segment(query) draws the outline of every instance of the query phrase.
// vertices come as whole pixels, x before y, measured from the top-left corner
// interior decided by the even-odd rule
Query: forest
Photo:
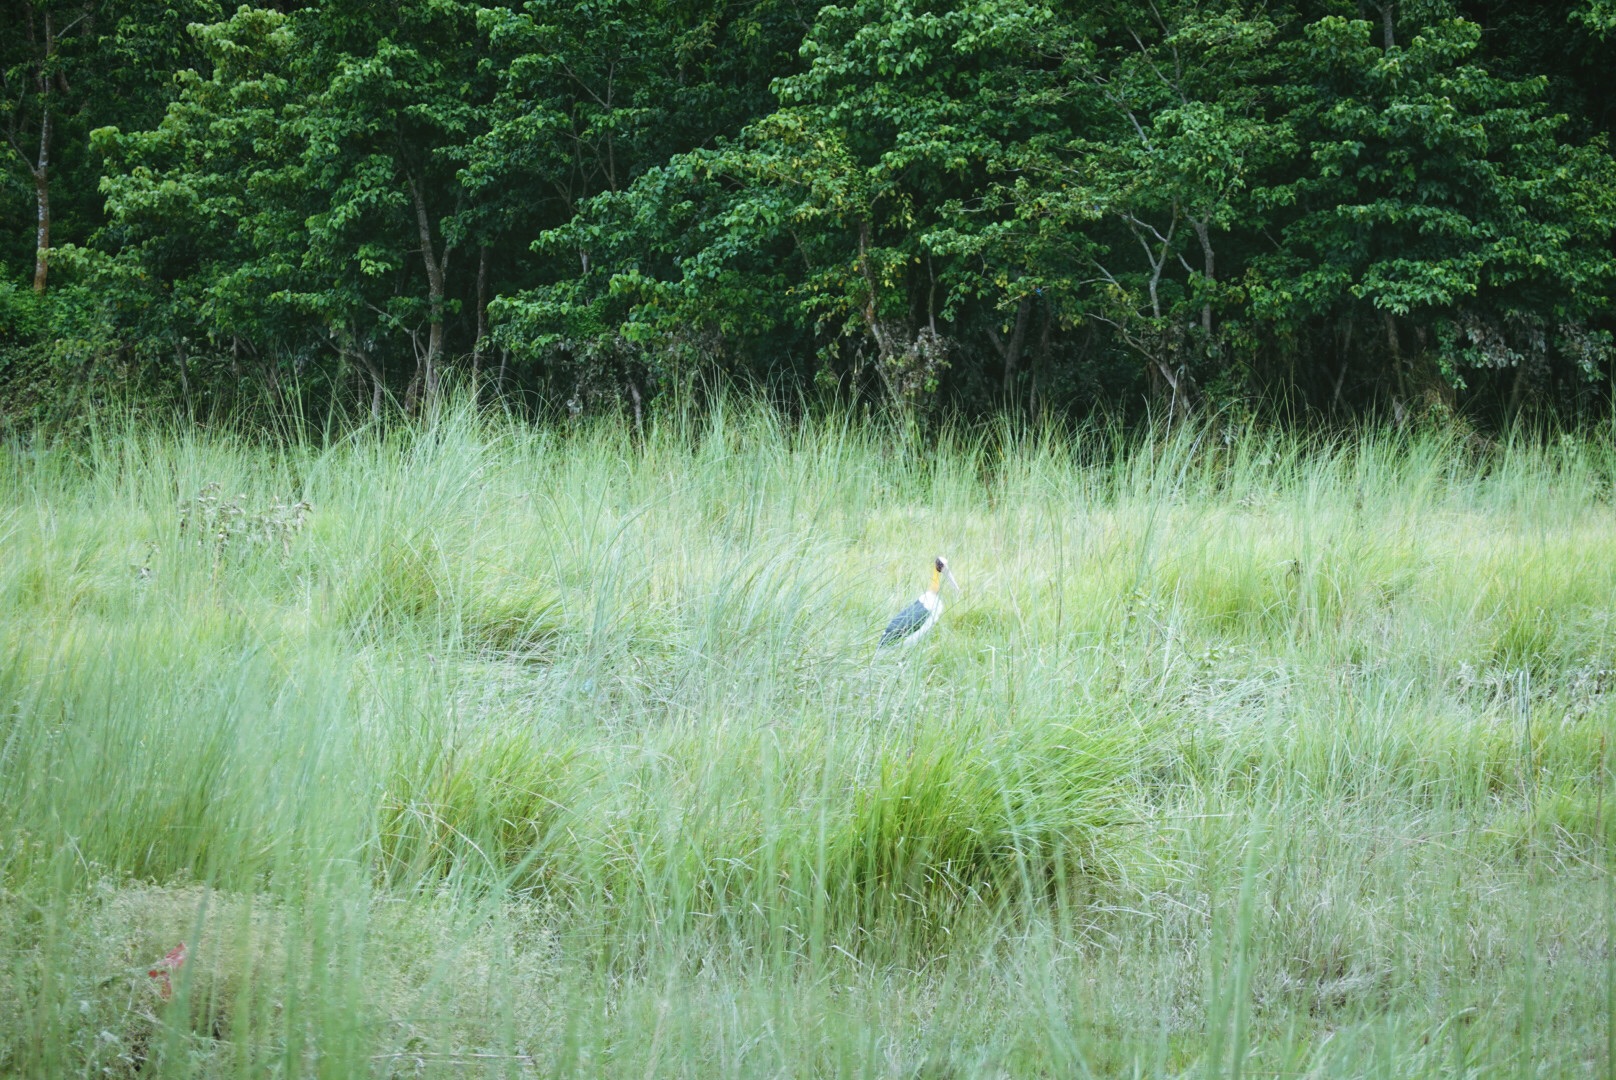
[[[108,400],[199,415],[313,405],[371,414],[436,408],[449,387],[552,413],[646,409],[717,381],[757,387],[788,404],[827,398],[917,418],[941,415],[1363,417],[1395,423],[1460,416],[1498,428],[1524,418],[1586,419],[1606,412],[1613,374],[1616,78],[1612,0],[1147,0],[804,3],[799,0],[531,0],[511,8],[465,0],[290,0],[228,8],[214,0],[5,0],[0,50],[4,171],[0,187],[0,408],[9,423],[46,424]]]

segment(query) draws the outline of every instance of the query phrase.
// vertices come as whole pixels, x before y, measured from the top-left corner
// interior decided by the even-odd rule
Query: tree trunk
[[[1047,385],[1053,315],[1052,305],[1047,299],[1043,305],[1044,314],[1038,348],[1034,358],[1029,399],[1030,411],[1034,417],[1039,416],[1044,404],[1043,396]]]
[[[1517,362],[1515,375],[1512,381],[1511,390],[1505,413],[1507,421],[1510,425],[1514,425],[1518,420],[1524,398],[1527,378],[1527,358],[1523,355]]]
[[[45,37],[44,57],[39,66],[36,86],[40,95],[40,138],[37,160],[30,168],[35,185],[37,214],[36,233],[36,260],[33,286],[35,293],[44,294],[47,282],[51,219],[49,181],[50,156],[53,130],[53,116],[51,106],[51,80],[47,68],[56,51],[56,43],[52,28],[51,15],[47,10],[44,20]]]
[[[893,350],[878,318],[877,309],[877,288],[875,278],[870,266],[867,252],[870,230],[868,221],[860,222],[859,239],[859,267],[867,287],[867,296],[863,314],[867,329],[877,346],[879,359],[884,362],[892,355]]]
[[[476,325],[472,356],[472,382],[474,395],[476,394],[487,327],[487,281],[490,251],[488,245],[484,244],[479,246],[479,261],[477,281],[476,310]]]
[[[380,420],[385,390],[385,381],[384,376],[364,349],[355,347],[353,354],[359,361],[371,384],[371,404],[370,409],[372,420]]]
[[[1168,361],[1158,356],[1153,359],[1157,370],[1171,391],[1171,396],[1169,402],[1169,419],[1176,418],[1182,409],[1187,412],[1186,398],[1178,375]]]
[[[1341,336],[1340,353],[1341,365],[1335,382],[1331,399],[1331,412],[1337,411],[1341,403],[1343,388],[1351,360],[1351,351],[1355,321],[1349,314],[1346,320],[1344,329]]]
[[[32,170],[36,193],[37,218],[36,237],[36,260],[33,287],[34,291],[41,294],[45,291],[47,282],[51,219],[49,183],[49,155],[52,129],[51,116],[47,103],[42,120],[39,158],[36,167]]]
[[[876,280],[869,263],[868,251],[870,229],[868,221],[861,221],[859,229],[859,269],[868,289],[863,315],[867,330],[877,346],[877,361],[874,367],[892,406],[896,408],[904,406],[903,396],[889,368],[895,355],[893,344],[878,316]]]
[[[194,418],[195,414],[192,401],[188,377],[188,359],[184,339],[182,338],[176,343],[175,352],[175,361],[181,383],[183,399],[188,417]]]
[[[641,393],[635,381],[631,377],[628,381],[628,389],[630,394],[634,418],[636,439],[643,446],[644,435],[643,422],[643,406]]]
[[[99,5],[92,0],[82,0],[77,10],[63,13],[74,16],[61,26],[56,25],[50,4],[11,5],[0,22],[11,39],[26,38],[28,60],[14,70],[28,69],[27,82],[13,83],[10,78],[0,74],[9,103],[7,123],[2,133],[7,148],[18,157],[34,182],[36,202],[36,243],[33,287],[36,293],[43,293],[47,286],[51,240],[52,212],[50,204],[51,173],[55,118],[58,112],[73,115],[73,91],[64,68],[56,66],[60,41],[77,31],[81,37],[91,30]],[[28,100],[31,95],[38,110],[39,134],[37,150],[25,149],[25,115],[32,111]],[[19,10],[26,11],[26,20],[12,18]],[[58,93],[66,98],[58,110],[55,98]]]
[[[1392,367],[1395,386],[1393,405],[1394,418],[1397,426],[1402,426],[1407,414],[1407,382],[1395,318],[1391,311],[1384,311],[1383,318],[1387,339],[1388,358]]]
[[[444,282],[448,251],[447,245],[440,258],[435,257],[430,221],[420,185],[411,175],[408,180],[415,208],[429,290],[429,332],[427,349],[419,374],[428,410],[434,410],[437,404],[438,392],[437,364],[442,351],[444,302],[445,292]]]
[[[1025,296],[1019,303],[1011,339],[1004,353],[1004,366],[1003,394],[1007,404],[1015,401],[1016,381],[1019,359],[1024,348],[1034,303],[1033,296]]]
[[[1379,10],[1382,18],[1383,48],[1388,51],[1395,46],[1395,0],[1380,0],[1372,6]]]
[[[1203,273],[1209,286],[1216,286],[1214,250],[1210,240],[1209,221],[1191,221],[1203,253]],[[1210,344],[1213,330],[1211,296],[1203,303],[1202,314],[1202,329]]]

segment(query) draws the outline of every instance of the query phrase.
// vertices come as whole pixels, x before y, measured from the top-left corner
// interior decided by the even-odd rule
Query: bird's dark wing
[[[925,623],[930,614],[927,608],[918,600],[903,610],[890,621],[880,639],[880,645],[886,645],[900,641],[916,631]]]

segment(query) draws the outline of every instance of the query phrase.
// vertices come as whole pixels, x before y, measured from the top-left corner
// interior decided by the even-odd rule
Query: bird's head
[[[960,591],[960,587],[950,571],[946,557],[937,556],[934,563],[934,573],[932,587],[933,592],[939,592],[942,580],[946,576],[948,580],[954,587],[956,591]]]

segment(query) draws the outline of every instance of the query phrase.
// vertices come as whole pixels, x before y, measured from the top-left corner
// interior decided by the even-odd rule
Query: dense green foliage
[[[32,1077],[1071,1077],[1606,1077],[1616,996],[1612,855],[1616,853],[1615,455],[1609,439],[1484,446],[1430,430],[1337,443],[1255,434],[1212,440],[1191,421],[1165,440],[943,435],[924,448],[902,427],[832,419],[785,426],[774,411],[717,404],[698,419],[668,411],[543,428],[454,407],[409,432],[365,430],[325,447],[134,427],[75,452],[0,450],[0,1075]],[[931,636],[912,649],[875,649],[885,619],[915,594],[936,552],[949,554],[961,586]],[[167,1003],[147,971],[181,940],[190,950]]]
[[[1161,0],[1157,3],[861,0],[817,7],[786,0],[532,0],[509,8],[456,0],[152,8],[142,0],[7,0],[4,54],[7,169],[1,194],[0,375],[16,415],[122,387],[197,408],[266,394],[416,408],[439,400],[446,376],[564,398],[575,410],[618,399],[631,405],[712,374],[872,400],[913,415],[946,401],[968,410],[1309,410],[1512,418],[1528,407],[1598,411],[1613,378],[1616,174],[1608,143],[1616,94],[1605,50],[1613,16],[1604,0],[1522,5],[1460,0]]]

